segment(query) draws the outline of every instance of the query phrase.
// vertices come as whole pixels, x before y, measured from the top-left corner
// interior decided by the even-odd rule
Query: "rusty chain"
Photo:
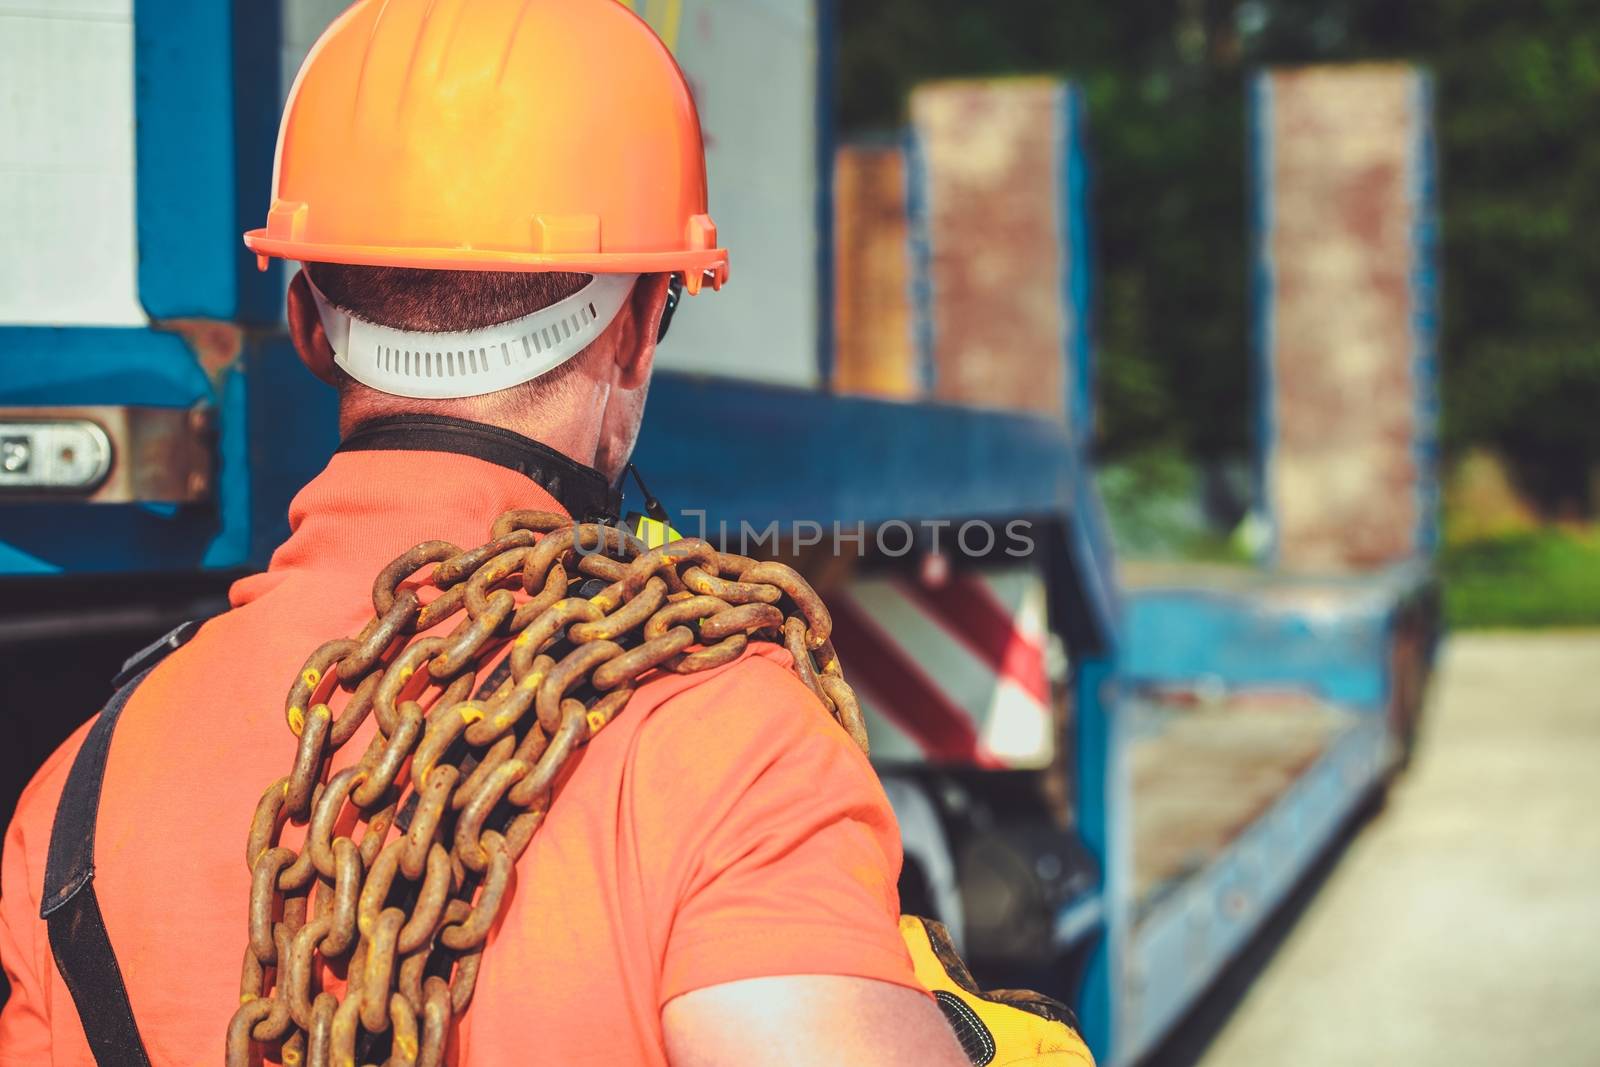
[[[443,1062],[453,1019],[469,1007],[486,938],[514,888],[513,868],[548,812],[553,784],[574,753],[624,709],[637,683],[651,672],[693,673],[733,661],[752,640],[779,642],[792,653],[799,675],[864,752],[868,746],[860,709],[832,648],[830,613],[805,579],[789,566],[726,553],[695,537],[650,550],[626,531],[539,511],[510,511],[495,521],[490,542],[466,552],[443,540],[420,543],[383,569],[373,587],[374,618],[353,638],[326,642],[312,653],[291,685],[284,708],[297,748],[290,772],[267,787],[256,809],[245,848],[252,886],[239,1001],[225,1037],[228,1067],[249,1065],[254,1052],[273,1052],[285,1067],[353,1067],[357,1063],[436,1067]],[[331,757],[372,716],[378,729],[358,763],[329,775]],[[318,987],[330,964],[348,976],[343,997]],[[279,843],[289,823],[308,826],[300,852]],[[459,615],[459,623],[445,636],[418,636]],[[336,688],[351,694],[337,717],[329,707]]]

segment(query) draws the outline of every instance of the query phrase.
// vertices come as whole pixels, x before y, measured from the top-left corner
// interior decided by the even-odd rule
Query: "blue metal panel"
[[[276,75],[278,3],[255,0],[137,0],[134,10],[137,196],[140,299],[152,319],[195,317],[234,321],[275,319],[276,275],[259,275],[239,238],[246,220],[263,218],[278,84]]]
[[[1273,318],[1274,284],[1271,225],[1273,196],[1272,93],[1270,78],[1265,71],[1253,75],[1249,84],[1248,127],[1251,237],[1253,245],[1251,289],[1252,301],[1252,347],[1256,401],[1254,469],[1257,489],[1257,505],[1267,519],[1270,539],[1264,550],[1265,561],[1275,563],[1278,555],[1277,514],[1271,484],[1272,461],[1277,439],[1273,358],[1274,329]]]
[[[1324,610],[1303,610],[1290,603],[1272,603],[1264,595],[1248,596],[1204,590],[1147,590],[1128,596],[1123,675],[1132,683],[1182,684],[1213,677],[1230,686],[1289,685],[1308,687],[1341,705],[1381,711],[1386,705],[1389,628],[1395,601],[1392,590],[1380,584],[1369,589],[1353,584],[1351,599]]]
[[[192,570],[199,567],[219,529],[216,511],[162,506],[34,503],[6,505],[0,513],[0,575],[40,575],[62,573],[132,573]]]
[[[904,134],[904,151],[906,186],[906,203],[910,261],[911,311],[914,349],[919,375],[919,385],[924,395],[931,395],[936,383],[934,352],[936,344],[934,310],[936,296],[932,279],[930,223],[930,212],[927,196],[926,164],[920,139],[914,127],[908,127]]]
[[[286,335],[271,335],[251,345],[245,370],[249,391],[249,459],[254,488],[249,556],[254,566],[264,565],[274,549],[288,537],[287,507],[294,494],[321,470],[339,442],[336,392],[315,378],[300,361]]]
[[[1439,445],[1438,441],[1439,403],[1438,395],[1440,315],[1438,191],[1437,186],[1437,155],[1434,137],[1434,90],[1431,75],[1418,71],[1412,97],[1413,148],[1412,153],[1412,293],[1413,371],[1417,429],[1414,455],[1418,470],[1418,516],[1417,547],[1420,554],[1431,554],[1438,549],[1440,534]]]
[[[217,527],[199,562],[200,567],[213,568],[243,567],[250,562],[250,528],[253,512],[254,467],[249,462],[249,443],[250,427],[246,410],[248,395],[247,380],[236,363],[222,374],[217,387],[216,449],[217,469],[214,484],[213,506]]]
[[[929,404],[914,405],[662,373],[656,378],[635,458],[655,493],[674,510],[686,535],[696,524],[690,512],[705,511],[709,523],[791,524],[801,520],[869,524],[889,520],[1066,515],[1071,506],[1073,454],[1063,426],[1040,417]]]
[[[243,245],[242,232],[264,225],[270,203],[283,90],[280,57],[282,0],[233,0],[233,101],[236,175],[233,224],[220,237],[235,259],[238,290],[237,321],[275,326],[283,321],[284,263],[272,259],[266,271],[259,270],[256,259]]]
[[[1066,334],[1063,339],[1068,393],[1065,408],[1075,438],[1084,449],[1093,436],[1095,371],[1093,352],[1093,274],[1091,265],[1092,221],[1088,208],[1089,172],[1087,153],[1087,117],[1082,90],[1072,85],[1063,85],[1058,93],[1058,175],[1061,181],[1060,226],[1062,296]]]
[[[0,377],[0,405],[137,405],[187,407],[211,394],[210,384],[187,345],[178,335],[138,328],[78,327],[0,327],[0,345],[4,348],[6,373]]]
[[[1086,455],[1079,451],[1082,458],[1074,470],[1074,492],[1070,527],[1079,545],[1085,573],[1083,578],[1090,587],[1095,616],[1110,648],[1120,648],[1124,626],[1124,599],[1117,579],[1115,552],[1109,521]]]
[[[140,0],[135,4],[136,140],[140,298],[151,318],[192,317],[232,318],[237,310],[235,254],[219,240],[234,222],[233,94],[230,5],[212,0]]]
[[[1088,197],[1087,119],[1083,93],[1077,86],[1063,83],[1055,94],[1056,177],[1059,184],[1058,235],[1063,332],[1062,343],[1063,373],[1067,394],[1063,403],[1073,449],[1079,460],[1074,469],[1070,533],[1073,540],[1072,552],[1099,631],[1114,645],[1121,610],[1114,571],[1115,563],[1108,522],[1089,468],[1088,455],[1093,436],[1095,367],[1092,321],[1092,239]]]
[[[1124,737],[1125,718],[1117,712],[1116,665],[1112,658],[1080,658],[1073,661],[1075,783],[1077,791],[1076,819],[1079,833],[1100,866],[1103,931],[1088,961],[1077,1008],[1083,1035],[1099,1063],[1112,1065],[1120,1054],[1117,1017],[1122,997],[1122,979],[1131,905],[1131,831],[1127,820],[1130,811]]]

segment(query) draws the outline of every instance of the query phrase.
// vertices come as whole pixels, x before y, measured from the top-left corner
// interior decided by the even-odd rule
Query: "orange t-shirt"
[[[896,927],[900,846],[892,812],[870,766],[793,673],[786,651],[759,645],[727,667],[690,676],[663,675],[640,686],[625,712],[583,749],[558,785],[550,815],[518,864],[512,899],[485,952],[475,998],[453,1043],[459,1065],[503,1063],[535,1042],[540,1060],[559,1064],[664,1064],[660,1011],[668,999],[693,989],[751,977],[793,974],[850,974],[920,989]],[[371,615],[370,584],[379,567],[418,541],[444,537],[466,548],[484,541],[493,518],[508,507],[557,508],[551,497],[526,477],[481,459],[438,452],[339,453],[291,506],[292,534],[265,572],[234,584],[231,611],[206,623],[192,641],[159,666],[129,701],[111,747],[98,828],[95,887],[150,1059],[157,1066],[217,1061],[238,994],[249,882],[243,851],[248,823],[263,788],[287,770],[296,746],[282,720],[286,688],[311,648],[331,636],[354,634]],[[6,837],[0,879],[0,952],[13,992],[0,1017],[0,1066],[93,1064],[70,994],[57,973],[38,905],[55,804],[87,726],[52,756],[27,789]],[[334,759],[336,768],[356,761],[374,727],[370,720]]]

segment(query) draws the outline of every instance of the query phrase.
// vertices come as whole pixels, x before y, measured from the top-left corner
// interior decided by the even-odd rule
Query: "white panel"
[[[134,122],[131,0],[0,0],[0,163],[0,279],[0,322],[42,324],[142,324],[147,320],[138,301],[133,138]]]
[[[98,17],[115,21],[127,22],[131,19],[132,0],[0,0],[0,14],[16,14],[44,18],[72,20],[88,17]]]
[[[1011,678],[1000,676],[992,664],[982,659],[923,604],[910,595],[900,580],[858,579],[844,593],[913,661],[941,692],[970,716],[986,751],[1013,769],[1047,767],[1054,754],[1054,729],[1051,708]],[[1011,620],[1017,640],[1043,640],[1043,584],[1039,577],[1023,570],[983,576],[990,592]],[[867,691],[862,694],[874,757],[886,763],[906,758],[908,747],[915,746],[915,729],[908,731],[892,721],[876,702],[888,696]],[[850,648],[840,651],[848,671]],[[914,708],[900,707],[900,715],[914,714]]]
[[[730,250],[730,283],[721,291],[686,300],[657,359],[666,368],[804,386],[818,385],[817,343],[817,28],[812,0],[682,0],[680,18],[672,18],[679,5],[671,0],[637,4],[671,43],[693,87],[707,141],[710,211],[718,225],[720,242]]]

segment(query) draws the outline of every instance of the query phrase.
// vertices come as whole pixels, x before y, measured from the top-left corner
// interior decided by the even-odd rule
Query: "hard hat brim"
[[[264,227],[246,232],[243,243],[257,255],[263,270],[269,256],[297,261],[439,270],[521,271],[533,272],[550,271],[597,274],[681,273],[690,292],[697,292],[704,281],[719,290],[728,278],[728,252],[721,248],[651,252],[571,253],[537,253],[457,248],[379,247],[308,242],[269,237]]]

